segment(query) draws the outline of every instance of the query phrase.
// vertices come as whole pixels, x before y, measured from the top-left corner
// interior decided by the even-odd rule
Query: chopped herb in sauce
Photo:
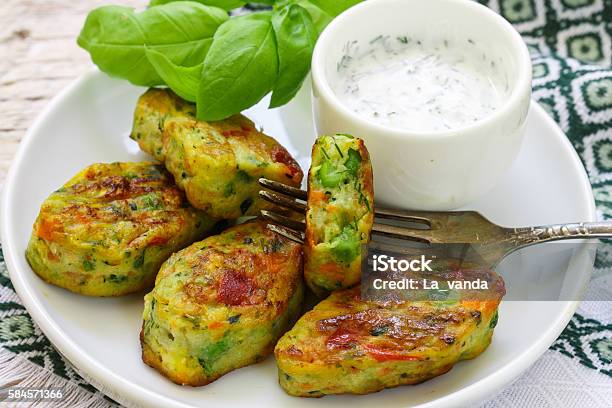
[[[501,58],[471,39],[466,42],[444,38],[412,41],[408,36],[397,36],[392,42],[387,34],[374,37],[363,45],[357,42],[347,42],[338,65],[337,80],[331,82],[334,91],[346,106],[359,115],[385,125],[415,131],[438,131],[466,126],[490,115],[502,105],[509,96],[507,73],[499,69]]]

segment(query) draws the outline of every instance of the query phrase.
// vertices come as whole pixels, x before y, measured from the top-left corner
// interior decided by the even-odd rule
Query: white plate
[[[262,363],[234,371],[205,387],[194,388],[175,385],[141,362],[138,336],[141,322],[142,296],[137,295],[111,299],[87,298],[46,284],[33,273],[25,260],[24,253],[35,217],[43,200],[79,170],[93,162],[136,161],[145,157],[128,137],[135,102],[142,90],[94,71],[84,76],[54,99],[26,135],[7,178],[3,196],[1,225],[4,252],[12,282],[31,315],[51,341],[84,375],[112,397],[125,404],[163,407],[196,406],[328,407],[349,404],[354,408],[378,405],[387,407],[417,405],[432,406],[462,405],[482,400],[515,378],[546,350],[566,325],[577,306],[577,302],[504,302],[501,307],[499,324],[491,346],[477,359],[460,363],[447,374],[417,386],[407,386],[364,396],[331,396],[320,399],[301,399],[287,396],[277,384],[276,368],[272,357]],[[529,115],[527,136],[519,159],[497,188],[471,207],[481,211],[495,222],[506,225],[522,225],[595,220],[594,203],[589,183],[578,156],[562,132],[537,104],[533,104]],[[266,110],[264,102],[246,113],[300,158],[301,164],[306,164],[310,144],[294,138],[309,127],[301,120],[283,125],[279,112]],[[572,259],[578,270],[587,279],[592,267],[587,258],[578,255]],[[290,109],[299,109],[300,99]]]

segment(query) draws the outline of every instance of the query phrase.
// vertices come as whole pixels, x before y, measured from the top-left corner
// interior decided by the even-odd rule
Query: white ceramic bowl
[[[374,170],[374,186],[377,203],[392,207],[431,210],[449,210],[464,206],[492,189],[517,156],[522,142],[531,93],[531,64],[527,47],[513,27],[499,15],[476,2],[460,0],[371,0],[354,6],[333,20],[323,32],[316,45],[312,59],[313,113],[317,134],[349,133],[364,139],[372,159]],[[337,65],[344,54],[343,47],[351,40],[364,44],[381,34],[386,35],[428,39],[450,38],[454,42],[469,41],[493,57],[502,73],[507,76],[510,87],[509,97],[499,109],[474,124],[461,128],[438,132],[412,132],[389,127],[364,119],[342,104],[330,85],[336,75]]]

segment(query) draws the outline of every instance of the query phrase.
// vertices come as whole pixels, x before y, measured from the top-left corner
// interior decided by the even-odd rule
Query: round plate
[[[95,71],[82,77],[53,100],[27,133],[15,158],[4,188],[1,225],[4,253],[14,287],[31,315],[58,350],[70,360],[80,373],[113,398],[127,405],[170,407],[199,406],[325,407],[350,405],[355,408],[379,405],[387,407],[420,405],[426,406],[465,405],[485,398],[516,377],[539,357],[562,331],[574,312],[578,302],[502,302],[500,318],[491,346],[478,358],[457,364],[449,373],[419,385],[401,387],[363,396],[330,396],[320,399],[304,399],[287,396],[278,385],[274,359],[234,371],[205,387],[194,388],[175,385],[141,362],[138,337],[143,303],[141,294],[117,298],[93,298],[77,295],[45,283],[32,272],[23,255],[40,205],[47,196],[82,168],[95,162],[138,161],[147,158],[128,137],[136,100],[143,90]],[[590,185],[578,156],[562,132],[538,105],[532,103],[525,141],[519,158],[500,184],[483,198],[471,206],[499,224],[516,226],[576,221],[591,221],[595,219],[594,203]],[[266,100],[245,113],[283,144],[307,167],[311,141],[307,101],[302,95],[282,112],[266,109]],[[578,257],[577,268],[587,276],[593,265],[588,257]]]

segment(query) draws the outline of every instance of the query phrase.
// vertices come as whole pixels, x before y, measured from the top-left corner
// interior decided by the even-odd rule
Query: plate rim
[[[103,74],[96,67],[78,77],[49,101],[27,130],[12,161],[4,183],[0,205],[0,233],[5,260],[10,278],[17,293],[30,315],[53,345],[76,369],[85,378],[110,397],[128,405],[191,407],[183,402],[154,392],[147,388],[126,380],[98,362],[86,353],[62,331],[32,294],[33,289],[26,283],[17,267],[17,254],[10,239],[11,231],[7,214],[16,188],[15,179],[24,162],[24,158],[41,126],[61,103],[88,82]],[[502,369],[496,371],[468,386],[434,400],[416,406],[423,408],[428,407],[464,404],[483,399],[496,391],[516,378],[539,358],[546,351],[567,325],[578,306],[579,301],[562,301],[565,305],[563,310],[548,331],[542,334],[538,340]],[[529,109],[535,115],[542,117],[546,124],[559,138],[564,149],[569,151],[574,169],[581,174],[583,180],[581,197],[589,201],[587,221],[596,221],[597,217],[592,187],[585,169],[578,154],[565,134],[539,104],[532,100]]]

